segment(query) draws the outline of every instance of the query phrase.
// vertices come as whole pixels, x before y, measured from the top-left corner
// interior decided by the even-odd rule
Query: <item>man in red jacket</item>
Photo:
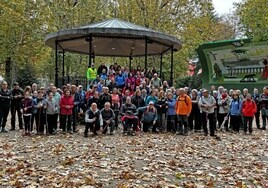
[[[246,135],[248,128],[248,124],[249,126],[249,133],[252,134],[252,124],[254,116],[255,112],[256,114],[257,108],[256,104],[254,100],[252,100],[252,98],[251,94],[247,94],[245,99],[242,104],[242,112],[244,120],[244,132]]]

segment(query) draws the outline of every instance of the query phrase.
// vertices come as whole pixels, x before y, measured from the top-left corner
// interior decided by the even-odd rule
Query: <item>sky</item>
[[[233,3],[236,2],[241,2],[241,0],[212,0],[215,8],[216,12],[221,15],[224,14],[228,13],[233,10],[234,10],[234,8]]]

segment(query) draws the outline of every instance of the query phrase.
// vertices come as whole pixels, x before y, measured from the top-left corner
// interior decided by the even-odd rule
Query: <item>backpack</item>
[[[180,100],[180,95],[177,100],[178,101],[184,101],[188,107],[187,99],[186,101],[187,96],[187,94],[184,98],[184,100]]]

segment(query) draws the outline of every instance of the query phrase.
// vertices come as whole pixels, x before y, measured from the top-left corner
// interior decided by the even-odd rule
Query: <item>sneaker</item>
[[[84,137],[87,138],[88,136],[88,134],[84,134]]]
[[[124,132],[123,135],[126,136],[129,134],[126,132]]]
[[[66,133],[73,134],[73,131],[69,130],[70,131],[66,131],[68,132]]]
[[[10,131],[15,131],[15,128],[13,127],[8,130]]]
[[[5,133],[9,132],[3,127],[1,130],[1,132]]]
[[[96,132],[94,132],[93,135],[97,136],[99,134]]]
[[[261,130],[266,130],[266,127],[262,127]]]
[[[184,136],[189,136],[191,134],[188,132],[183,133]]]
[[[137,134],[134,132],[132,132],[131,135],[134,136]]]
[[[208,136],[208,133],[205,133],[204,136]]]

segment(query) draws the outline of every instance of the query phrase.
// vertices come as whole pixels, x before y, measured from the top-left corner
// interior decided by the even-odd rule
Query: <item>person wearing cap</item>
[[[162,86],[162,82],[160,78],[158,77],[157,73],[154,73],[154,75],[152,79],[151,80],[151,86],[153,86],[155,88],[160,88]]]
[[[139,108],[138,109],[139,112],[143,112],[142,114],[141,121],[143,124],[143,130],[145,133],[148,132],[152,127],[152,132],[157,132],[157,123],[158,115],[157,110],[154,105],[154,102],[152,101],[150,101],[148,106],[143,107]]]
[[[16,116],[16,112],[17,114],[17,115],[19,123],[19,127],[22,131],[23,127],[23,125],[21,109],[21,102],[24,96],[23,91],[19,86],[18,82],[14,82],[14,86],[12,90],[12,95],[13,97],[11,101],[11,127],[10,131],[11,131],[15,130],[15,126],[16,122],[15,123]]]
[[[180,88],[179,91],[179,95],[177,99],[175,108],[177,116],[177,119],[179,124],[179,128],[177,134],[182,134],[188,136],[189,134],[189,129],[188,118],[190,115],[192,108],[192,103],[191,99],[186,93],[184,88]]]
[[[1,132],[7,132],[7,130],[5,128],[10,108],[12,96],[12,92],[8,89],[8,85],[6,81],[4,81],[1,83],[0,96],[0,124]]]
[[[201,114],[203,129],[206,137],[208,134],[207,121],[209,121],[209,124],[210,136],[216,136],[215,134],[216,126],[216,122],[214,108],[215,110],[216,101],[214,97],[210,95],[208,90],[204,89],[202,93],[202,96],[200,97],[198,105],[199,105]]]
[[[88,67],[87,73],[87,77],[88,83],[90,83],[94,80],[96,79],[97,74],[97,70],[94,65],[94,64],[93,62],[89,68]]]

